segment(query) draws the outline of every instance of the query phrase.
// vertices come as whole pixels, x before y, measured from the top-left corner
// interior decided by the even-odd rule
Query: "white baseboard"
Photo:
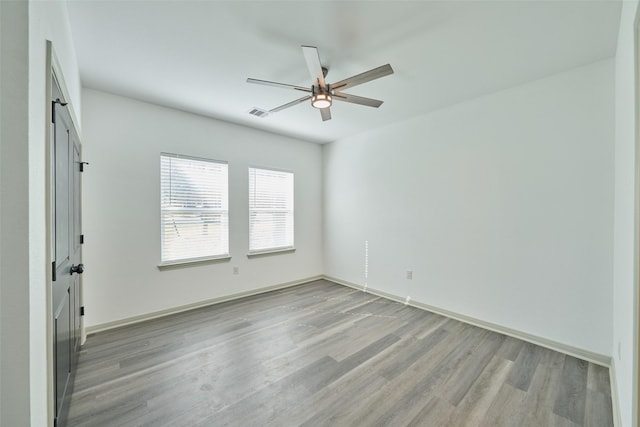
[[[319,275],[294,281],[269,286],[216,298],[159,311],[100,324],[87,327],[86,332],[87,335],[137,323],[191,310],[220,303],[260,294],[276,290],[300,285],[325,278]]]
[[[411,300],[407,305],[425,310],[469,324],[509,336],[578,358],[587,361],[609,368],[611,365],[611,357],[575,347],[562,343],[503,326],[464,315],[419,302]],[[405,303],[405,298],[367,287],[366,292],[401,303]],[[364,286],[356,284],[329,276],[323,276],[326,280],[362,291],[365,291]]]
[[[599,354],[513,329],[436,307],[416,301],[410,301],[407,305],[425,310],[473,325],[551,349],[603,366],[613,368],[611,357]],[[87,335],[141,322],[202,307],[260,294],[275,290],[296,286],[317,280],[323,279],[358,290],[364,291],[364,287],[341,279],[323,275],[319,275],[294,281],[269,286],[194,303],[159,311],[87,327],[86,331]],[[368,287],[366,292],[401,303],[405,303],[405,298]]]
[[[319,275],[294,281],[269,286],[168,309],[92,326],[86,328],[87,335],[166,316],[246,297],[305,284],[314,281],[322,279],[368,293],[441,315],[469,324],[519,339],[566,354],[609,368],[614,427],[622,427],[621,416],[619,408],[619,399],[616,375],[615,359],[610,357],[530,334],[468,316],[453,312],[416,301],[407,302],[405,298],[367,287],[326,275]]]
[[[611,392],[612,406],[614,427],[622,427],[622,422],[620,410],[620,404],[618,390],[617,378],[616,371],[615,358],[612,358],[611,363],[609,370]]]

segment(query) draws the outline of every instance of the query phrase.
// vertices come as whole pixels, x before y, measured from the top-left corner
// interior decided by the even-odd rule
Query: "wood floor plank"
[[[446,325],[450,320],[442,316],[438,316],[425,323],[420,332],[415,336],[419,339],[423,339],[431,334],[435,331],[440,329]]]
[[[600,392],[589,389],[587,391],[586,401],[585,420],[584,425],[590,427],[613,427],[613,421],[611,401],[610,396]]]
[[[399,340],[397,336],[389,334],[368,345],[345,359],[337,363],[337,365],[326,371],[321,374],[307,380],[306,385],[310,391],[315,392],[322,388],[327,386],[346,374],[353,369],[359,366],[378,354]]]
[[[450,418],[455,409],[451,404],[436,397],[432,397],[428,402],[406,425],[412,427],[437,426],[450,426]]]
[[[525,342],[512,337],[506,337],[504,341],[500,350],[498,351],[497,355],[504,358],[512,361],[516,360],[524,346]]]
[[[380,297],[322,280],[198,309],[91,335],[81,350],[69,415],[69,426],[174,426],[399,426],[496,427],[511,426],[610,427],[613,422],[608,369],[512,338]]]
[[[588,375],[587,386],[589,390],[591,390],[602,393],[610,397],[611,395],[611,389],[609,375],[609,369],[602,366],[590,363],[588,367]]]
[[[473,352],[453,373],[449,379],[445,390],[441,397],[456,407],[467,393],[476,380],[482,373],[497,351],[500,347],[505,337],[501,334],[490,334],[473,350]]]
[[[548,424],[552,427],[577,427],[581,425],[576,423],[575,423],[561,416],[554,414],[552,414],[552,420],[550,424]]]
[[[537,367],[541,354],[542,348],[530,343],[525,343],[518,356],[515,361],[515,364],[511,374],[506,382],[514,387],[526,392]]]
[[[230,406],[202,420],[201,425],[211,425],[215,423],[221,425],[233,425],[238,419],[242,419],[244,425],[265,425],[268,419],[275,417],[278,411],[282,410],[296,400],[308,394],[309,385],[308,378],[318,379],[326,377],[328,372],[334,372],[338,362],[326,356],[290,375],[251,394]]]
[[[397,314],[397,317],[404,322],[401,327],[394,331],[395,334],[403,338],[414,337],[421,339],[430,334],[441,327],[448,319],[444,317],[418,309],[414,309],[410,310],[403,310]]]
[[[304,412],[297,404],[293,415],[288,413],[285,417],[280,416],[272,421],[272,425],[297,425],[309,427],[322,426],[354,425],[350,418],[355,408],[359,407],[369,394],[374,393],[385,383],[384,379],[374,374],[365,376],[346,376],[335,382],[326,388],[306,399]]]
[[[380,335],[389,335],[401,325],[403,321],[396,319],[391,319],[375,318],[369,317],[366,322],[362,321],[350,328],[344,332],[344,339],[349,341],[351,345],[347,346],[341,345],[330,350],[329,354],[337,360],[343,360],[349,357],[359,349],[369,344],[373,336]]]
[[[540,355],[539,362],[530,383],[529,389],[525,400],[521,406],[521,410],[518,415],[518,420],[521,420],[521,424],[533,426],[540,425],[553,425],[555,421],[555,415],[549,410],[555,403],[559,389],[564,361],[564,355],[547,349],[540,349]]]
[[[579,425],[584,424],[586,402],[588,363],[571,356],[566,355],[561,378],[560,389],[554,407],[553,412]]]
[[[447,425],[463,427],[475,427],[480,425],[485,417],[490,407],[504,383],[513,364],[511,360],[505,359],[496,355],[491,360],[485,369],[478,378],[458,405],[448,421],[441,425]]]
[[[401,410],[406,412],[408,407],[412,411],[419,411],[430,397],[437,394],[438,388],[448,377],[457,365],[485,335],[473,336],[473,327],[466,325],[460,325],[461,332],[453,338],[454,345],[437,344],[430,352],[424,354],[422,358],[386,384],[377,395],[370,398],[368,404],[361,409],[360,413],[355,413],[353,417],[364,425],[372,425],[378,423],[381,419],[388,420]]]
[[[388,380],[392,380],[414,364],[447,336],[448,332],[443,329],[438,329],[422,340],[406,340],[407,346],[402,348],[398,351],[390,355],[389,362],[377,373]]]
[[[526,392],[505,382],[501,387],[479,426],[480,427],[492,427],[496,426],[509,427],[521,427],[520,420],[521,420],[520,411],[526,398]],[[515,369],[514,365],[511,369]]]

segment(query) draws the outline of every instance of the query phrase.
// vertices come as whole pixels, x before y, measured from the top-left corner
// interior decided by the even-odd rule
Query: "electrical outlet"
[[[413,274],[413,273],[411,270],[407,270],[406,273],[406,279],[408,280],[412,280]]]
[[[233,269],[233,273],[234,275],[238,275],[239,273],[239,268],[238,266],[234,266]]]

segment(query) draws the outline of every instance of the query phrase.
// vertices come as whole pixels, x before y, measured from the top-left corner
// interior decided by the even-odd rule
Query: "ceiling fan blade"
[[[377,108],[384,103],[382,102],[384,101],[363,97],[357,96],[339,92],[335,92],[333,95],[333,99],[335,100],[357,104]]]
[[[330,107],[326,107],[328,108],[324,108],[320,109],[321,115],[323,121],[326,121],[331,119],[331,116]]]
[[[394,72],[390,64],[387,64],[364,72],[335,83],[331,85],[331,90],[343,90],[373,80],[392,74]]]
[[[288,89],[292,89],[307,92],[311,92],[311,89],[307,87],[303,87],[292,85],[281,83],[262,80],[250,78],[248,78],[247,83],[261,84],[264,85],[279,87]]]
[[[269,113],[272,113],[277,112],[296,105],[309,100],[311,99],[311,96],[307,96],[303,97],[285,104],[270,110],[269,109]]]
[[[306,63],[310,73],[312,80],[314,84],[321,88],[326,88],[326,84],[317,48],[312,46],[304,46],[303,44],[302,48]]]

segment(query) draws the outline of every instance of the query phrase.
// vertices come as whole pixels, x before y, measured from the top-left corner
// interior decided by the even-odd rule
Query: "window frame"
[[[229,165],[227,161],[206,158],[165,152],[160,152],[160,184],[159,182],[160,195],[160,262],[157,267],[162,270],[182,267],[197,264],[226,261],[231,260],[230,251],[230,217],[229,213],[230,209],[229,178]],[[226,201],[226,209],[210,209],[209,212],[220,212],[222,215],[222,223],[226,225],[226,252],[193,257],[187,257],[176,259],[164,259],[164,246],[165,242],[164,221],[165,212],[170,211],[179,212],[182,210],[195,213],[199,210],[189,210],[189,208],[176,208],[168,209],[163,206],[163,179],[162,170],[163,158],[168,158],[189,160],[224,165],[226,170],[226,186],[220,185],[225,191],[223,198],[223,206]],[[201,208],[202,212],[207,212],[207,208]]]
[[[247,175],[248,181],[247,185],[248,219],[248,250],[247,257],[249,258],[265,256],[269,255],[295,252],[295,171],[279,168],[253,165],[249,165],[247,169]],[[252,250],[251,246],[252,242],[252,222],[251,187],[251,169],[258,170],[262,170],[270,172],[278,172],[292,175],[291,204],[291,245],[256,249]]]

